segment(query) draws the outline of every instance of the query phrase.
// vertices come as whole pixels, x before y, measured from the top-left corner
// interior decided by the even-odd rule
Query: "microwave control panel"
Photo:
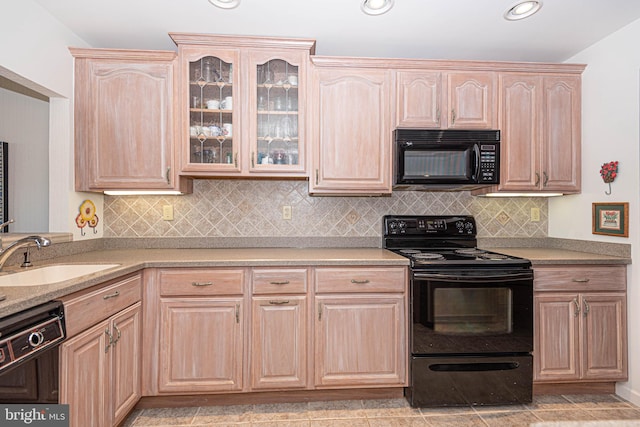
[[[497,146],[492,144],[480,144],[480,152],[478,180],[480,182],[485,182],[490,183],[497,182],[497,175],[498,155]]]

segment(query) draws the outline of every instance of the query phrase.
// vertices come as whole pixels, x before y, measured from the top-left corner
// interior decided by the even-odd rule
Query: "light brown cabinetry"
[[[627,379],[626,290],[626,270],[624,266],[539,266],[535,266],[534,299],[535,334],[534,339],[534,380],[539,383],[546,382],[567,382],[586,381],[590,382],[621,381]]]
[[[70,426],[83,426],[87,425],[111,427],[121,422],[138,401],[141,396],[141,376],[140,372],[141,350],[141,275],[136,275],[99,290],[65,298],[65,313],[72,316],[66,320],[80,322],[85,318],[87,323],[81,323],[83,331],[68,329],[69,338],[60,346],[60,403],[70,404]],[[122,289],[138,295],[137,301],[130,305],[127,299],[118,299]],[[94,324],[95,318],[91,310],[99,310],[107,315]],[[101,310],[100,300],[112,307],[112,311]]]
[[[581,169],[581,76],[576,74],[501,73],[499,77],[499,120],[501,132],[501,182],[496,191],[535,191],[569,193],[578,193],[581,189],[580,173]]]
[[[312,168],[309,183],[309,192],[317,194],[386,194],[391,192],[391,179],[392,103],[394,91],[392,72],[381,63],[368,64],[364,61],[314,57],[313,62],[311,135],[312,147]]]
[[[496,125],[497,98],[496,73],[488,71],[475,71],[463,72],[428,70],[403,70],[397,72],[397,92],[396,127],[476,129],[494,129]]]
[[[75,61],[75,187],[77,191],[128,190],[173,190],[190,191],[189,182],[178,178],[174,153],[174,118],[173,101],[175,52],[92,49],[81,49],[71,48]]]
[[[250,358],[251,370],[251,388],[255,390],[276,389],[303,388],[307,386],[308,356],[308,300],[307,293],[308,273],[307,269],[264,268],[252,270],[252,286],[253,290],[252,303],[251,354]]]
[[[315,384],[317,388],[392,386],[407,385],[407,347],[406,296],[405,292],[406,272],[405,268],[355,268],[316,268],[315,273],[316,294],[315,299]]]
[[[245,326],[243,293],[245,286],[245,271],[241,269],[162,269],[158,273],[159,300],[159,322],[158,355],[157,390],[161,393],[191,393],[241,390],[243,386],[243,371]]]
[[[180,111],[178,130],[181,143],[182,173],[193,176],[248,176],[255,173],[265,176],[306,176],[306,140],[307,101],[306,97],[309,56],[314,50],[315,42],[311,40],[186,34],[171,33],[171,37],[178,44],[180,63],[179,83],[177,104]]]

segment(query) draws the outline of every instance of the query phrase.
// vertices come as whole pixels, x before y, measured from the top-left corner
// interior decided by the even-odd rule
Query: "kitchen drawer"
[[[100,288],[94,291],[86,292],[79,294],[73,294],[62,299],[65,307],[65,320],[67,336],[72,336],[87,329],[97,323],[111,316],[141,300],[142,290],[142,282],[140,273],[135,275]]]
[[[245,273],[245,269],[185,269],[178,268],[174,269],[163,269],[159,271],[160,292],[161,296],[193,296],[228,295],[243,294],[244,289]]]
[[[574,291],[578,292],[589,291],[597,291],[626,290],[626,266],[622,265],[546,265],[544,266],[534,266],[534,291]]]
[[[382,267],[343,267],[341,268],[317,268],[315,271],[315,284],[317,293],[389,292],[403,293],[406,289],[406,268],[402,267],[398,268]]]
[[[252,269],[252,285],[254,294],[272,294],[295,293],[307,293],[307,277],[308,273],[307,269],[275,268],[271,269]]]

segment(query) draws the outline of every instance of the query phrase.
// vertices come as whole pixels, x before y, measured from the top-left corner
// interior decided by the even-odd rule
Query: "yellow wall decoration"
[[[87,199],[83,201],[79,208],[79,213],[77,216],[75,221],[77,226],[81,231],[81,235],[85,236],[84,227],[87,225],[93,229],[93,233],[96,234],[97,232],[96,227],[99,221],[99,219],[96,213],[96,206],[92,201]]]

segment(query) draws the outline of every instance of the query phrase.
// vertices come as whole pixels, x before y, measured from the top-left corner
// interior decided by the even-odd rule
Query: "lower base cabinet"
[[[95,427],[111,427],[121,422],[135,405],[141,396],[140,385],[141,303],[139,302],[63,343],[60,352],[60,376],[61,382],[60,403],[68,403],[70,411],[70,427],[90,426]]]
[[[65,308],[66,327],[68,339],[61,344],[59,350],[60,403],[69,405],[70,427],[112,427],[122,422],[141,397],[142,304],[141,300],[142,280],[141,273],[98,286],[95,290],[82,291],[62,298]]]
[[[407,385],[408,341],[406,310],[407,303],[406,294],[407,268],[387,267],[349,267],[331,268],[315,268],[315,388],[387,387]]]
[[[539,383],[604,382],[625,381],[627,377],[626,266],[568,266],[534,266],[534,320],[536,330],[534,336],[534,382]]]
[[[307,386],[307,297],[303,295],[279,295],[254,297],[252,301],[253,305],[251,367],[251,389],[257,390],[303,388]]]
[[[407,385],[408,326],[406,321],[407,303],[407,268],[403,266],[298,267],[284,266],[246,268],[163,268],[149,272],[145,292],[145,334],[143,394],[150,397],[157,396],[326,389],[371,388],[399,388]]]
[[[159,365],[159,392],[178,392],[186,394],[196,392],[236,391],[242,388],[243,345],[242,298],[161,298],[161,325]]]
[[[317,306],[315,383],[317,387],[348,387],[401,385],[405,384],[406,366],[406,359],[404,327],[404,296],[364,296],[356,295],[347,297],[319,296],[316,299]]]

